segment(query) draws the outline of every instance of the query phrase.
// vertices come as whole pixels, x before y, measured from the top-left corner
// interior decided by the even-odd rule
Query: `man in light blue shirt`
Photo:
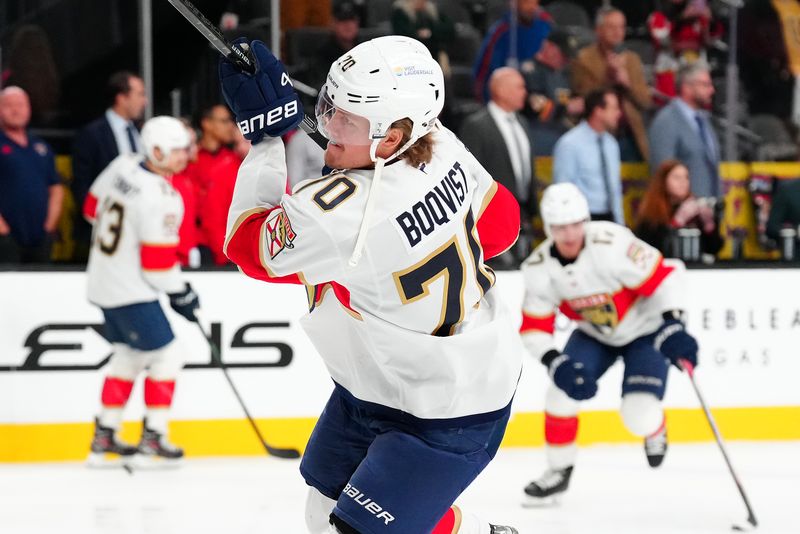
[[[620,149],[617,141],[611,132],[618,126],[621,115],[618,97],[612,90],[600,90],[590,93],[585,100],[585,119],[577,126],[563,135],[555,145],[553,163],[553,183],[571,182],[576,185],[587,199],[592,219],[613,221],[625,225],[622,204],[622,188],[620,170]]]

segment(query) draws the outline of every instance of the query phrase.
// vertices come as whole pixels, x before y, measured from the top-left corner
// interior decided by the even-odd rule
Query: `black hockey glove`
[[[654,340],[654,347],[670,360],[672,364],[682,370],[679,360],[686,360],[695,368],[698,362],[698,344],[694,337],[686,332],[684,323],[680,318],[680,313],[669,312],[664,314],[664,322],[657,331]]]
[[[592,398],[597,393],[597,385],[595,381],[588,378],[586,371],[582,363],[572,360],[569,355],[561,353],[561,354],[554,350],[549,352],[542,357],[542,363],[548,368],[548,372],[555,385],[563,391],[571,398],[577,400],[584,400]]]
[[[263,42],[256,40],[247,45],[244,39],[239,39],[233,43],[249,53],[256,69],[254,74],[243,72],[235,65],[223,57],[219,64],[219,74],[223,95],[227,104],[235,114],[237,123],[245,138],[255,144],[262,140],[264,136],[278,137],[296,127],[302,121],[304,114],[303,106],[294,88],[283,64],[274,56]]]
[[[182,292],[168,294],[171,308],[176,312],[192,322],[197,322],[197,317],[195,316],[195,312],[200,306],[198,295],[193,290],[190,284],[187,281],[185,288]]]

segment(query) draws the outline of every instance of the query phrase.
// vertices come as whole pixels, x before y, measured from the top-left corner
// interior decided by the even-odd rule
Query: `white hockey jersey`
[[[475,225],[498,189],[495,182],[451,132],[443,128],[437,131],[433,160],[417,170],[400,160],[385,166],[363,256],[356,268],[349,265],[371,183],[372,170],[351,170],[301,182],[290,195],[282,195],[286,178],[284,147],[281,139],[266,139],[252,149],[240,169],[229,216],[226,253],[247,275],[270,281],[292,281],[295,277],[308,286],[311,312],[301,321],[335,381],[359,399],[394,408],[421,418],[452,418],[495,411],[510,403],[521,371],[521,348],[518,336],[501,304],[488,291],[494,282],[494,273],[483,265],[484,254]],[[515,242],[519,229],[518,205],[515,226],[504,248]]]
[[[183,215],[183,200],[166,178],[146,170],[142,165],[142,157],[137,155],[119,155],[94,181],[84,205],[84,216],[94,225],[88,265],[88,298],[93,303],[106,308],[156,300],[160,291],[179,292],[185,287],[177,260],[178,231]]]
[[[677,261],[666,264],[659,251],[634,236],[630,230],[618,224],[607,222],[590,222],[585,225],[585,245],[576,260],[564,266],[553,254],[554,244],[548,237],[526,260],[521,267],[525,286],[521,332],[525,346],[532,355],[539,358],[554,348],[553,337],[556,310],[560,310],[567,317],[576,321],[579,329],[603,343],[613,346],[622,346],[641,336],[654,332],[663,322],[662,312],[683,309],[682,282],[683,265]]]

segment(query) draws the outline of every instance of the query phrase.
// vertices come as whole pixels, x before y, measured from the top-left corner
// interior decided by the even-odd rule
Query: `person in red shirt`
[[[206,244],[210,250],[215,265],[223,265],[228,263],[229,261],[223,250],[225,238],[228,213],[232,199],[238,171],[241,163],[249,152],[251,145],[237,128],[235,132],[235,142],[233,146],[233,151],[235,158],[223,158],[210,171],[215,176],[208,189],[204,211],[201,220],[201,231],[206,239]]]
[[[179,230],[178,259],[182,267],[200,267],[200,255],[198,249],[198,238],[196,197],[195,188],[191,175],[185,170],[172,176],[172,185],[180,193],[184,206],[184,215]],[[189,152],[189,160],[190,164],[197,162],[198,154],[197,132],[186,119],[181,119],[189,134],[190,141]]]
[[[211,183],[217,178],[213,169],[220,165],[230,165],[236,162],[237,167],[240,160],[229,147],[234,141],[237,128],[227,107],[223,104],[214,104],[204,109],[201,114],[199,122],[200,132],[197,160],[189,165],[185,172],[189,177],[194,187],[195,205],[197,216],[198,245],[207,246],[208,240],[203,231],[203,224],[202,219],[206,211],[206,201]]]

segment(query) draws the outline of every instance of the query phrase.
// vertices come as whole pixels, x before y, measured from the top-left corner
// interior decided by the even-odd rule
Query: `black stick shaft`
[[[238,66],[243,72],[254,73],[256,68],[249,56],[241,49],[228,43],[218,28],[207,19],[189,0],[167,0],[171,5],[187,19],[207,40],[213,46],[227,59]],[[318,131],[316,120],[308,114],[304,114],[304,117],[299,127],[323,149],[327,147],[328,140]]]
[[[209,345],[214,362],[220,367],[229,385],[251,426],[265,450],[268,454],[277,457],[291,459],[300,457],[300,453],[297,449],[289,448],[279,448],[268,445],[251,415],[230,376],[227,368],[223,362],[221,356],[219,349],[216,344],[211,338],[207,336],[203,327],[198,320],[196,323]]]
[[[724,445],[723,439],[719,431],[715,421],[703,397],[695,379],[693,366],[689,365],[684,365],[684,370],[687,372],[694,390],[703,410],[725,462],[741,496],[748,513],[748,517],[747,521],[753,526],[757,526],[757,521],[752,507],[747,497],[743,487],[733,467]]]

